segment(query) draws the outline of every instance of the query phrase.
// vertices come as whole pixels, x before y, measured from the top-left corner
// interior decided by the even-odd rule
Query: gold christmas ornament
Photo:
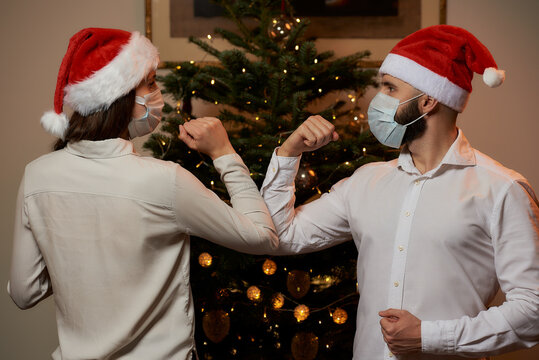
[[[272,300],[272,304],[273,308],[278,309],[282,308],[283,305],[285,300],[283,295],[281,293],[277,293],[273,295]]]
[[[290,34],[294,26],[293,20],[285,16],[281,16],[273,19],[270,23],[268,27],[268,34],[270,38],[276,41],[281,41],[286,39]]]
[[[260,300],[261,300],[261,293],[260,289],[256,286],[252,286],[248,288],[247,292],[247,296],[251,301],[255,301],[256,302]]]
[[[203,330],[205,334],[208,339],[215,343],[219,343],[228,335],[230,328],[230,320],[229,316],[225,311],[221,310],[213,310],[205,313],[205,314],[202,320]]]
[[[274,275],[277,269],[277,265],[273,260],[267,259],[266,259],[262,266],[263,272],[267,275]]]
[[[288,274],[287,283],[287,288],[289,292],[293,297],[297,299],[301,298],[307,294],[309,290],[310,284],[310,277],[308,273],[304,271],[300,270],[293,270]]]
[[[209,253],[205,252],[204,252],[200,254],[198,258],[199,264],[203,267],[208,267],[212,265],[212,257]]]
[[[294,315],[298,322],[300,322],[306,320],[308,317],[310,312],[308,307],[305,305],[298,305],[294,310]]]
[[[332,315],[333,321],[337,324],[344,324],[347,320],[348,316],[346,311],[345,310],[340,308],[336,308]]]
[[[318,182],[318,178],[315,171],[308,166],[304,165],[300,165],[300,167],[296,176],[295,181],[296,187],[304,190],[313,188],[316,183]]]
[[[293,338],[291,344],[292,353],[294,360],[314,360],[317,354],[319,345],[318,337],[310,332],[298,332]]]

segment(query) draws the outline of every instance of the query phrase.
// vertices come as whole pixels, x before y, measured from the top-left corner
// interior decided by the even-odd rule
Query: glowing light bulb
[[[344,324],[347,320],[348,316],[347,312],[344,309],[338,308],[333,312],[332,316],[333,320],[336,324]]]
[[[202,267],[206,267],[206,268],[212,265],[212,257],[209,253],[205,252],[204,252],[200,254],[198,258],[199,263]]]
[[[272,297],[272,301],[271,301],[273,308],[278,309],[282,308],[282,305],[283,307],[285,301],[284,297],[281,293],[277,293]]]
[[[298,322],[300,322],[306,320],[308,317],[310,312],[309,308],[305,305],[298,305],[294,310],[294,315]]]
[[[252,286],[248,288],[247,293],[247,297],[252,301],[256,301],[254,302],[261,300],[261,293],[260,289],[256,286]]]

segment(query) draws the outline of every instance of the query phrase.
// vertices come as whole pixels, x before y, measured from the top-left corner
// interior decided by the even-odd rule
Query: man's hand
[[[329,142],[338,140],[339,136],[335,131],[334,125],[320,116],[316,115],[310,117],[297,128],[287,139],[277,151],[277,156],[291,157],[295,157],[306,151],[313,151],[329,143]]]
[[[385,341],[393,354],[404,354],[421,351],[421,320],[405,310],[388,309],[378,313],[382,318],[380,322],[381,326],[381,330]]]
[[[180,132],[179,137],[187,146],[194,150],[199,151],[210,156],[214,160],[219,157],[227,154],[236,153],[230,142],[226,131],[219,119],[212,117],[204,117],[192,120],[181,125],[179,127]]]

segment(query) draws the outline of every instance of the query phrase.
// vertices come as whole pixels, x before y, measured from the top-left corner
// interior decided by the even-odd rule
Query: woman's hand
[[[179,137],[187,146],[194,150],[199,151],[209,156],[214,160],[223,155],[235,153],[235,151],[230,142],[226,131],[219,119],[212,117],[205,117],[192,120],[179,126],[180,133]]]

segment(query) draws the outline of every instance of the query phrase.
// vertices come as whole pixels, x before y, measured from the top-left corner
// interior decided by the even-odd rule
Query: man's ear
[[[439,102],[434,98],[428,95],[425,95],[420,98],[418,102],[418,106],[421,113],[427,113],[431,114],[435,112],[435,108],[436,109]]]

